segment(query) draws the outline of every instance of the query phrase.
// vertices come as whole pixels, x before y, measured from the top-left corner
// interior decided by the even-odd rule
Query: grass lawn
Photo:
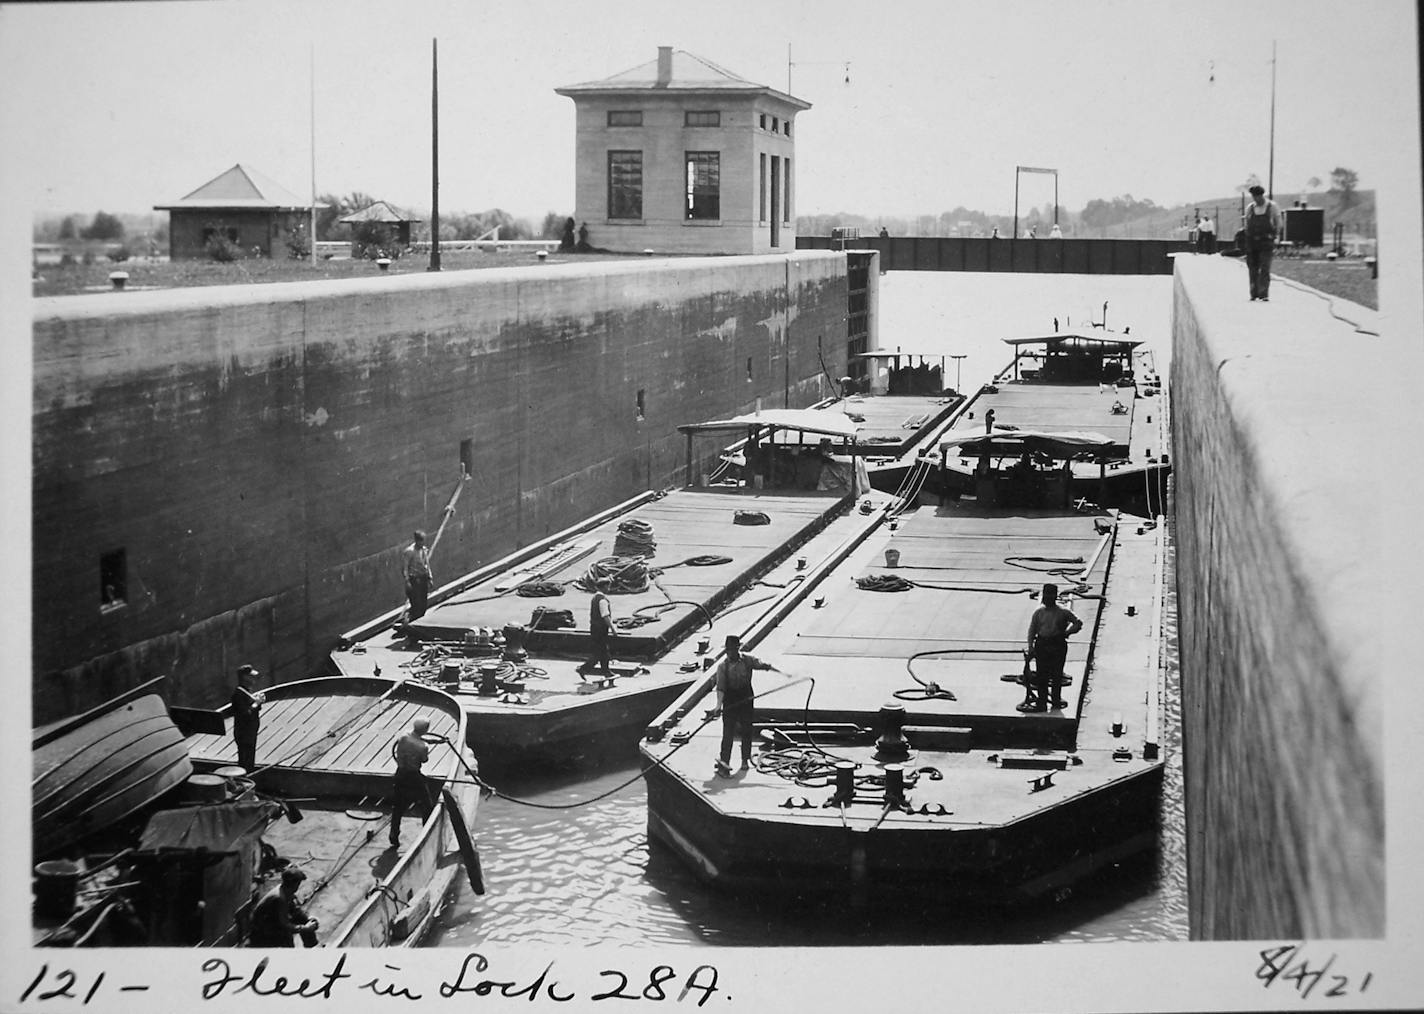
[[[374,261],[345,259],[319,260],[315,263],[287,259],[253,258],[224,263],[207,260],[166,261],[137,259],[116,263],[101,259],[92,264],[46,265],[38,268],[32,291],[36,297],[84,294],[112,291],[109,274],[121,270],[128,273],[126,288],[167,288],[368,277],[383,274]],[[498,267],[531,266],[540,263],[534,253],[526,249],[503,251],[463,251],[442,253],[442,271],[468,270]],[[430,255],[423,253],[391,261],[387,274],[424,273],[428,267]],[[639,255],[550,253],[545,264],[620,259]]]
[[[1287,257],[1275,257],[1272,263],[1272,274],[1304,284],[1326,294],[1336,296],[1378,310],[1378,281],[1371,276],[1371,270],[1362,259],[1342,259],[1334,261]]]

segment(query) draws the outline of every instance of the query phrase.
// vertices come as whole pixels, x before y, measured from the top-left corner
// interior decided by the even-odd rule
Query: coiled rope
[[[713,624],[711,615],[702,603],[688,600],[674,600],[663,603],[656,603],[640,607],[630,617],[622,617],[614,619],[614,625],[620,629],[632,629],[659,620],[663,612],[678,605],[695,606],[702,614],[707,627],[711,629]]]
[[[767,525],[771,523],[771,518],[765,513],[757,511],[743,510],[736,510],[733,519],[734,524],[753,526],[758,525]]]
[[[649,523],[639,519],[628,519],[619,524],[613,550],[615,557],[649,557],[654,555],[656,551],[653,526]]]
[[[613,556],[599,559],[587,569],[584,574],[573,582],[576,587],[586,592],[596,591],[601,580],[609,582],[606,589],[610,594],[635,594],[646,590],[651,580],[650,570],[642,558]]]

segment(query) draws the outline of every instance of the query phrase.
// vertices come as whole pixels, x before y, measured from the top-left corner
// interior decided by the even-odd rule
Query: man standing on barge
[[[250,775],[256,770],[255,754],[260,727],[260,709],[265,700],[264,694],[256,688],[256,681],[260,674],[253,666],[244,664],[237,669],[237,684],[230,699],[230,708],[232,716],[232,730],[237,752],[237,762]]]
[[[429,720],[422,717],[414,720],[410,731],[397,739],[392,747],[396,768],[392,789],[392,810],[388,842],[393,849],[399,847],[402,819],[412,806],[419,808],[422,816],[428,816],[434,805],[422,768],[429,757],[429,748],[423,737],[429,728]]]
[[[580,674],[594,670],[596,663],[598,675],[611,676],[611,657],[614,626],[608,593],[612,583],[608,577],[597,577],[595,584],[595,592],[590,601],[590,641],[593,655],[580,668]]]
[[[413,544],[405,550],[403,557],[403,572],[409,605],[407,615],[407,621],[413,621],[426,614],[428,596],[433,580],[430,564],[430,551],[425,544],[425,532],[417,530],[413,534]]]
[[[710,717],[723,716],[723,729],[719,759],[716,763],[715,772],[719,777],[731,777],[730,758],[734,738],[740,737],[741,751],[741,770],[746,771],[750,765],[754,711],[754,695],[752,685],[752,670],[778,671],[776,667],[753,656],[740,652],[740,638],[736,635],[728,635],[725,642],[725,657],[718,666],[714,677],[717,703]]]
[[[1042,604],[1033,614],[1028,628],[1025,660],[1033,659],[1036,664],[1034,677],[1025,701],[1017,709],[1024,712],[1044,712],[1051,706],[1055,710],[1066,708],[1066,703],[1062,698],[1061,680],[1063,676],[1067,650],[1067,638],[1081,630],[1083,623],[1073,613],[1057,604],[1057,587],[1053,584],[1044,584],[1041,593]]]

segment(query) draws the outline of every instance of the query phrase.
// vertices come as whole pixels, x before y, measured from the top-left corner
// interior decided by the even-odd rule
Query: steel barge
[[[864,898],[894,893],[1008,903],[1053,896],[1155,843],[1161,782],[1163,529],[1160,519],[1065,505],[1063,465],[1083,452],[1084,443],[1035,439],[1030,467],[1042,471],[1038,505],[1005,506],[1000,491],[1031,488],[993,464],[998,446],[988,446],[990,463],[975,491],[936,507],[878,511],[874,525],[850,538],[744,638],[745,649],[782,670],[755,674],[757,747],[752,766],[728,778],[713,770],[721,738],[720,721],[710,717],[712,676],[706,675],[648,728],[641,749],[647,770],[649,833],[704,879],[728,889],[843,894]],[[1085,630],[1069,643],[1065,710],[1023,714],[1025,630],[1042,583],[1054,582]],[[1109,454],[1112,437],[1097,437],[1094,452]]]

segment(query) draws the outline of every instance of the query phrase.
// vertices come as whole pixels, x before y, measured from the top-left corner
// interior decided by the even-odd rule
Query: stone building
[[[576,177],[575,216],[593,247],[617,251],[653,250],[662,253],[754,254],[795,250],[794,117],[811,104],[772,88],[748,81],[700,57],[669,47],[659,47],[657,59],[605,79],[557,88],[555,93],[572,98],[576,107]]]
[[[252,168],[237,164],[177,201],[153,208],[170,212],[170,259],[201,259],[210,256],[206,245],[215,234],[226,237],[246,256],[287,258],[289,237],[310,237],[311,203],[297,196]]]

